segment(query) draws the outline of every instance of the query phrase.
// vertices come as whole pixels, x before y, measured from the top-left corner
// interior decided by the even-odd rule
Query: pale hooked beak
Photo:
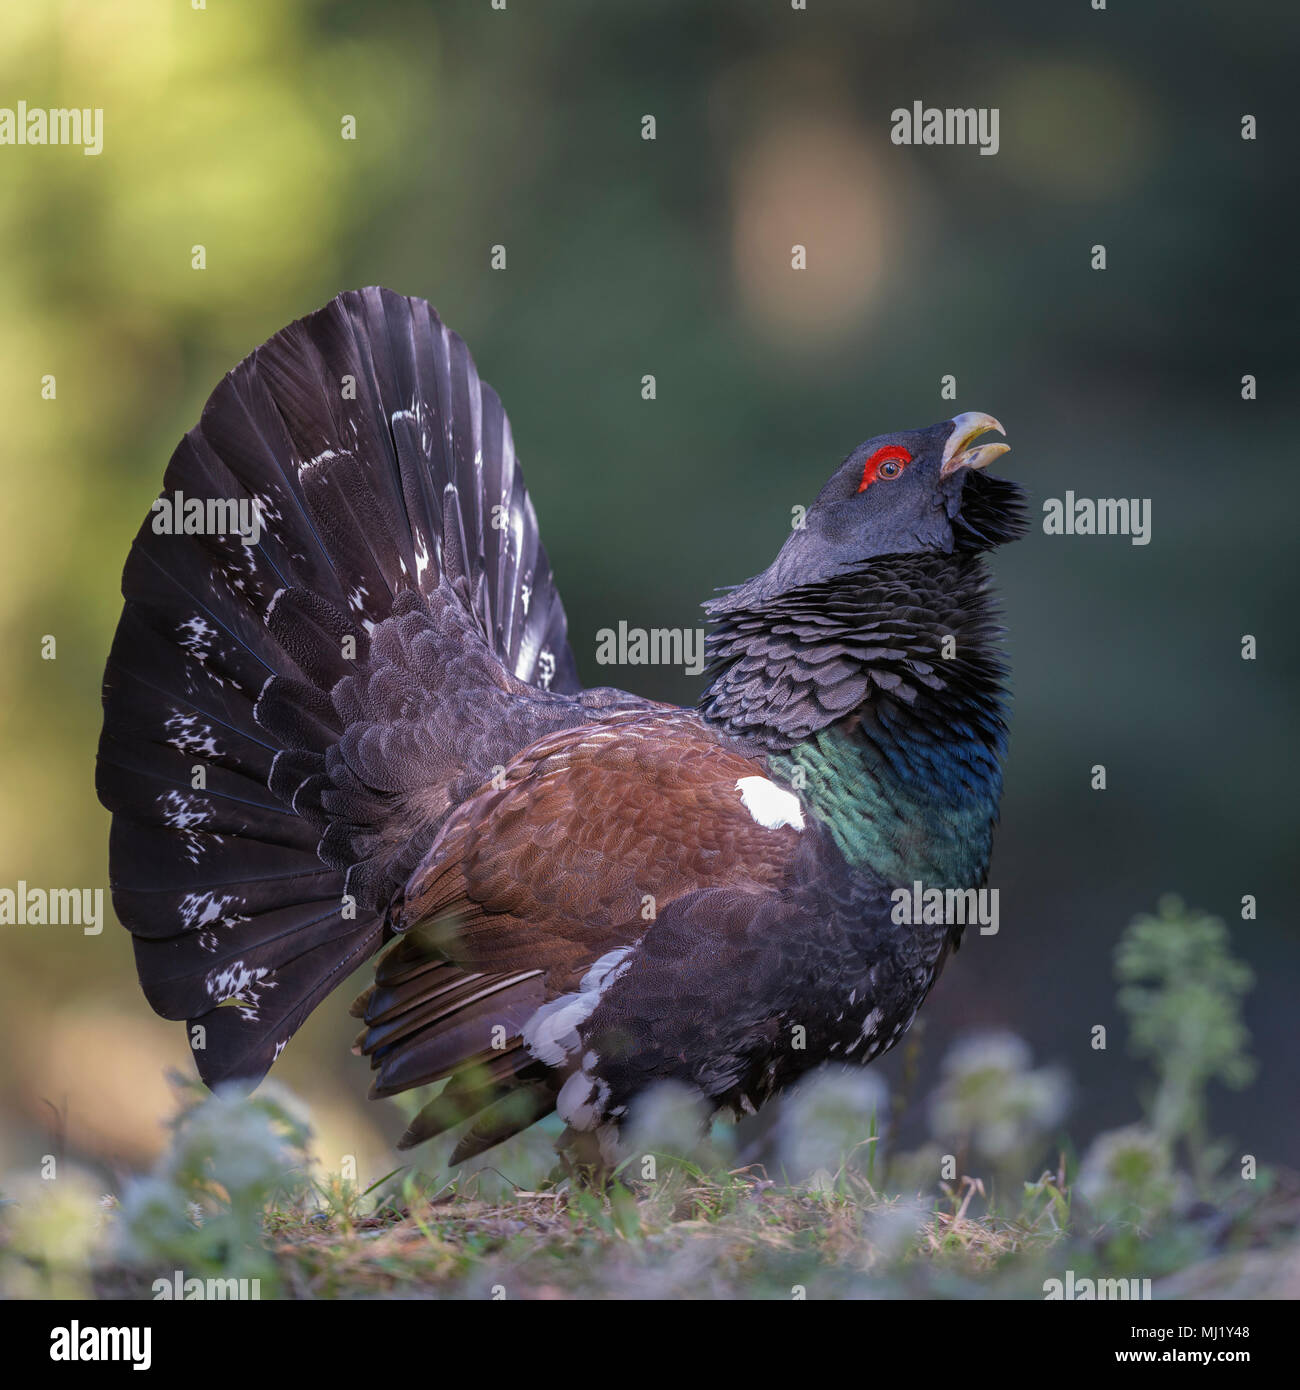
[[[944,447],[940,476],[948,477],[960,469],[981,469],[1010,450],[1007,443],[995,442],[967,448],[975,439],[991,430],[1005,435],[1005,430],[993,416],[979,412],[966,412],[952,419],[953,430]]]

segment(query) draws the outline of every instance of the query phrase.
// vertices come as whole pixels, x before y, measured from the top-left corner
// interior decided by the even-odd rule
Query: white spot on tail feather
[[[245,918],[227,914],[227,909],[233,905],[242,905],[242,900],[230,895],[219,895],[209,892],[186,894],[180,903],[179,910],[183,925],[187,928],[202,927],[219,920],[226,925]]]
[[[257,993],[255,986],[270,973],[267,967],[247,967],[243,961],[235,961],[222,968],[211,971],[205,976],[204,984],[210,998],[216,1002]]]
[[[163,724],[168,734],[167,743],[183,753],[210,758],[220,757],[220,752],[211,727],[194,715],[176,711]]]
[[[179,833],[184,846],[185,854],[191,863],[197,865],[201,854],[206,847],[208,838],[215,843],[221,843],[221,836],[200,834],[198,829],[208,822],[211,812],[210,808],[203,799],[177,791],[171,791],[157,797],[157,803],[161,810],[164,823]]]
[[[277,987],[272,973],[268,967],[247,967],[243,961],[235,961],[223,968],[209,972],[204,981],[205,987],[215,1005],[231,1000],[236,1001],[237,1012],[247,1021],[258,1021],[263,994]]]
[[[206,952],[215,951],[220,942],[216,928],[229,928],[248,919],[245,914],[231,910],[244,907],[244,899],[234,895],[220,895],[208,892],[185,894],[178,907],[182,923],[187,929],[198,929],[197,943]]]
[[[180,647],[199,665],[205,668],[213,681],[220,686],[225,684],[224,679],[208,666],[209,659],[213,654],[213,644],[218,630],[200,615],[196,615],[179,624],[177,631]],[[195,685],[189,670],[185,673],[187,689],[192,691]]]

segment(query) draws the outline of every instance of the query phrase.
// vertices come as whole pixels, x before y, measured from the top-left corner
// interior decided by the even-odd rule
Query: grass
[[[545,1134],[536,1128],[473,1172],[394,1171],[365,1189],[315,1170],[309,1123],[293,1099],[269,1083],[249,1099],[185,1084],[169,1147],[153,1170],[107,1198],[85,1170],[15,1186],[0,1199],[0,1295],[147,1297],[174,1278],[256,1281],[257,1296],[305,1299],[435,1298],[1037,1299],[1069,1270],[1078,1279],[1151,1280],[1155,1297],[1300,1297],[1300,1175],[1265,1167],[1207,1132],[1207,1084],[1247,1085],[1254,1077],[1238,1012],[1250,975],[1231,955],[1224,925],[1170,900],[1129,926],[1116,952],[1121,1008],[1131,1019],[1130,1046],[1155,1072],[1139,1120],[1097,1136],[1080,1157],[1061,1135],[1073,1083],[1057,1067],[1036,1067],[1026,1044],[1008,1033],[963,1039],[949,1051],[926,1107],[930,1139],[913,1153],[892,1150],[901,1107],[869,1069],[822,1070],[784,1096],[763,1142],[766,1165],[738,1162],[732,1130],[702,1130],[698,1097],[667,1085],[649,1093],[623,1133],[628,1157],[613,1182],[600,1187],[576,1185],[554,1165]],[[1035,1158],[1055,1148],[1060,1157],[1028,1182]]]
[[[416,1296],[465,1297],[724,1297],[852,1296],[874,1272],[917,1285],[942,1272],[973,1279],[1029,1249],[1045,1249],[1064,1234],[1050,1219],[1050,1200],[1030,1219],[975,1218],[967,1211],[978,1185],[970,1182],[930,1212],[877,1192],[861,1179],[848,1179],[833,1191],[784,1188],[749,1170],[713,1176],[682,1166],[651,1189],[615,1185],[604,1195],[578,1189],[521,1191],[508,1201],[483,1201],[453,1190],[415,1211],[388,1209],[367,1217],[333,1213],[325,1219],[280,1212],[269,1224],[270,1241],[286,1294],[299,1297]]]
[[[981,1179],[964,1176],[930,1193],[900,1193],[868,1179],[861,1164],[799,1184],[774,1181],[759,1167],[717,1170],[658,1154],[657,1180],[613,1183],[601,1191],[574,1186],[567,1178],[500,1196],[499,1175],[488,1170],[431,1189],[418,1174],[394,1174],[365,1192],[338,1180],[282,1181],[256,1201],[256,1219],[229,1220],[230,1193],[219,1184],[207,1183],[174,1228],[140,1227],[142,1207],[87,1199],[79,1210],[62,1181],[58,1213],[18,1201],[28,1225],[11,1224],[0,1254],[0,1286],[11,1295],[152,1298],[154,1280],[173,1274],[258,1279],[258,1296],[294,1299],[442,1298],[721,1299],[1042,1298],[1045,1282],[1070,1270],[1081,1276],[1154,1279],[1156,1297],[1294,1296],[1300,1275],[1300,1176],[1272,1173],[1251,1184],[1222,1182],[1212,1200],[1198,1197],[1164,1213],[1103,1212],[1077,1194],[1066,1159],[1005,1201]],[[98,1225],[97,1241],[77,1243],[88,1222]]]
[[[292,1298],[632,1298],[809,1299],[1004,1297],[1042,1299],[1044,1281],[1072,1268],[1081,1274],[1156,1277],[1156,1296],[1239,1294],[1244,1282],[1254,1297],[1280,1293],[1287,1269],[1300,1261],[1300,1181],[1257,1202],[1177,1221],[1158,1229],[1090,1227],[1073,1221],[1063,1170],[1026,1185],[1023,1204],[1012,1216],[988,1210],[982,1182],[967,1178],[949,1186],[936,1202],[880,1193],[860,1176],[842,1176],[831,1188],[787,1187],[749,1169],[710,1176],[692,1165],[674,1165],[661,1181],[597,1193],[569,1187],[517,1192],[508,1200],[479,1200],[471,1190],[450,1189],[409,1209],[389,1200],[366,1215],[364,1198],[324,1212],[281,1210],[268,1217],[267,1239],[281,1296]],[[1133,1235],[1143,1253],[1134,1265],[1125,1247]]]

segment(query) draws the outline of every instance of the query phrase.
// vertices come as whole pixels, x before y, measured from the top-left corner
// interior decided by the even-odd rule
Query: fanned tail
[[[532,724],[565,717],[555,706],[579,687],[565,620],[498,396],[479,380],[467,348],[426,303],[374,288],[348,293],[277,334],[225,377],[168,464],[162,496],[136,537],[123,576],[124,607],[107,666],[96,788],[113,817],[110,856],[114,907],[134,937],[139,978],[152,1008],[167,1018],[187,1019],[199,1074],[210,1084],[231,1078],[260,1079],[311,1009],[382,943],[387,903],[453,803],[506,752],[528,741]],[[244,532],[211,528],[223,514]]]

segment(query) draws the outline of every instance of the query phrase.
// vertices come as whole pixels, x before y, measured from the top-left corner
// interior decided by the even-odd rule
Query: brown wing
[[[410,880],[392,919],[406,933],[378,964],[376,983],[354,1006],[368,1026],[356,1043],[377,1071],[373,1093],[390,1094],[455,1073],[447,1089],[410,1125],[403,1146],[433,1136],[471,1113],[482,1115],[453,1157],[458,1162],[552,1109],[554,1091],[519,1039],[523,1023],[543,1001],[575,988],[588,967],[607,951],[636,942],[667,903],[698,888],[729,885],[763,890],[779,884],[800,837],[792,827],[767,828],[756,821],[742,800],[739,779],[765,775],[764,765],[722,745],[698,717],[685,710],[619,714],[538,740],[455,812]]]
[[[743,778],[767,775],[763,764],[721,744],[696,715],[676,710],[623,716],[551,735],[526,748],[496,779],[458,809],[410,880],[395,922],[401,926],[454,918],[456,932],[445,940],[445,950],[461,965],[498,970],[545,969],[553,989],[568,987],[603,951],[635,941],[662,907],[688,891],[716,885],[769,889],[780,882],[799,838],[793,827],[767,828],[754,820],[736,785]]]

